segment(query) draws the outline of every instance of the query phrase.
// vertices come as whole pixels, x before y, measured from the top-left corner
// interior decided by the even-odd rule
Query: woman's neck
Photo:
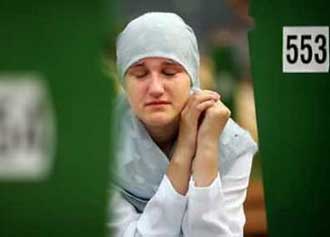
[[[170,152],[175,140],[176,140],[178,133],[178,122],[176,121],[171,124],[169,124],[165,126],[149,126],[145,125],[145,126],[149,133],[151,137],[154,141],[167,156],[169,156]]]

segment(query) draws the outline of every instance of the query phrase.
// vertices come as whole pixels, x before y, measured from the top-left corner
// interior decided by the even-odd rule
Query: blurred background
[[[111,120],[114,92],[119,90],[115,65],[115,37],[128,21],[148,11],[169,11],[179,13],[195,31],[200,45],[202,88],[217,90],[232,111],[233,118],[251,133],[255,140],[262,142],[263,157],[256,153],[245,206],[247,221],[245,228],[245,237],[266,236],[268,232],[274,236],[329,236],[328,216],[330,189],[328,178],[330,146],[328,136],[330,129],[329,73],[297,74],[287,74],[282,71],[283,26],[312,25],[329,26],[329,8],[325,0],[303,1],[286,1],[208,0],[175,0],[162,1],[142,0],[138,1],[122,0],[67,1],[37,0],[29,1],[7,0],[0,1],[0,190],[0,237],[28,236],[39,237],[78,236],[82,237],[103,236],[108,232],[103,222],[108,218],[107,208],[109,193],[109,165],[112,161],[109,157],[111,138]],[[262,180],[264,181],[269,219],[266,223]],[[249,18],[249,7],[259,26],[256,31],[254,19]],[[253,59],[253,71],[255,77],[251,78],[250,54]],[[251,52],[249,52],[247,35],[249,31]],[[256,125],[256,111],[258,115],[259,134]],[[255,112],[254,97],[258,108]],[[264,172],[262,179],[261,160]]]
[[[148,11],[165,11],[174,12],[180,15],[194,30],[198,40],[201,57],[201,63],[200,76],[202,89],[207,89],[214,90],[220,93],[225,104],[231,109],[233,119],[250,132],[253,138],[258,142],[258,136],[256,123],[255,108],[253,90],[253,81],[251,77],[250,68],[249,51],[247,34],[249,30],[254,29],[254,20],[249,16],[248,12],[249,0],[210,0],[206,1],[196,0],[189,1],[185,0],[156,1],[150,0],[140,0],[138,5],[135,0],[122,0],[111,8],[111,15],[116,16],[114,26],[106,44],[106,54],[104,58],[105,70],[114,81],[115,87],[120,91],[120,86],[117,79],[115,60],[115,37],[124,28],[125,24],[134,18]],[[267,226],[264,202],[264,196],[261,172],[260,156],[258,152],[254,159],[253,166],[247,198],[245,205],[246,220],[245,233],[245,237],[262,236],[267,236]]]

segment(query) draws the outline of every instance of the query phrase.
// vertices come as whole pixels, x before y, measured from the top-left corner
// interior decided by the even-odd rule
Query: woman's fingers
[[[205,90],[201,91],[197,91],[193,93],[191,97],[192,103],[197,103],[197,104],[202,102],[206,100],[212,99],[216,101],[220,99],[220,95],[217,93],[213,91],[208,90]]]
[[[221,95],[215,91],[209,90],[203,90],[203,92],[208,93],[214,95],[217,99],[218,101],[221,97]]]
[[[214,100],[208,100],[206,101],[205,101],[197,105],[196,108],[199,112],[202,112],[212,106],[216,103]]]
[[[210,104],[214,104],[211,102],[214,102],[219,101],[220,97],[221,96],[217,93],[212,91],[206,90],[202,91],[196,92],[191,96],[191,101],[188,108],[197,116],[199,116],[201,112],[205,110],[208,106]],[[204,105],[205,102],[209,102],[205,104]]]
[[[216,101],[219,100],[220,97],[221,96],[216,93],[211,91],[206,91],[207,90],[203,91],[195,91],[189,98],[187,102],[186,106],[188,109],[192,109],[196,108],[197,105],[203,102],[208,100],[212,100]]]
[[[189,98],[182,112],[182,119],[194,127],[196,126],[197,127],[199,117],[200,117],[201,113],[207,109],[215,104],[219,100],[221,96],[217,93],[213,91],[207,90],[203,90],[199,91],[195,91]]]

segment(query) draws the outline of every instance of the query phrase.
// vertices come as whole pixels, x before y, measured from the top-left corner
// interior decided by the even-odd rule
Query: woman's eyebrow
[[[161,64],[166,66],[170,66],[183,67],[181,65],[176,62],[171,60],[166,60],[168,61],[165,61]]]
[[[137,62],[133,64],[130,68],[141,67],[139,66],[144,66],[144,62]]]

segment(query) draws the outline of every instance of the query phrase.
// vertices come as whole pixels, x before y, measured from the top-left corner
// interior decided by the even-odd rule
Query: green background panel
[[[328,218],[330,195],[330,183],[328,177],[330,169],[330,144],[329,140],[330,128],[330,78],[329,73],[282,73],[282,26],[330,26],[329,8],[326,1],[317,0],[311,1],[262,1],[253,0],[250,4],[250,15],[256,20],[256,28],[249,33],[250,51],[255,94],[257,118],[264,182],[269,235],[273,237],[300,236],[328,236],[330,230]]]
[[[1,1],[0,6],[0,72],[27,72],[36,71],[42,74],[47,82],[55,114],[55,120],[57,138],[55,160],[52,172],[48,179],[40,182],[10,182],[0,181],[0,237],[12,236],[104,236],[105,228],[109,162],[110,127],[112,84],[101,72],[101,55],[105,37],[105,32],[111,27],[111,19],[105,19],[105,7],[111,7],[108,2],[106,6],[103,1],[43,1]]]

